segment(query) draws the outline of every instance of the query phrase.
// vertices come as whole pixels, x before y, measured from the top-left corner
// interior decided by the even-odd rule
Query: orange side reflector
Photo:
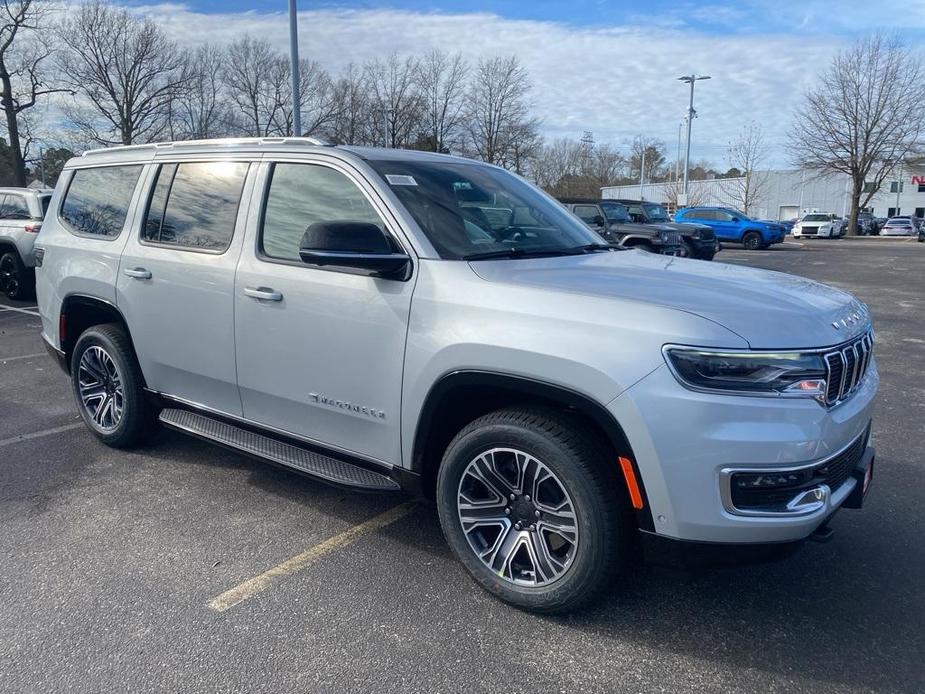
[[[626,482],[633,508],[640,511],[644,507],[642,496],[636,478],[631,461],[625,457],[619,457],[618,459]]]

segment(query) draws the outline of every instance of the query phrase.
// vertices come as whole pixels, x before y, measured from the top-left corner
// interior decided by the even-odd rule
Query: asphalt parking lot
[[[540,618],[506,607],[478,589],[450,555],[429,505],[398,506],[404,500],[349,494],[176,434],[163,431],[145,451],[119,452],[101,446],[79,425],[68,382],[42,349],[34,304],[0,304],[0,691],[377,691],[430,692],[871,691],[925,691],[925,447],[920,436],[925,415],[925,244],[873,239],[790,243],[767,252],[722,251],[720,260],[791,272],[851,290],[872,307],[882,388],[874,427],[878,473],[865,510],[841,512],[834,520],[835,536],[828,544],[809,543],[774,564],[664,559],[635,568],[595,608],[564,618]]]

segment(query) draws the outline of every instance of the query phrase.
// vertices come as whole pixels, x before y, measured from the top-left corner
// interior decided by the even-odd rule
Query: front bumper
[[[702,542],[745,543],[789,542],[806,538],[850,498],[857,481],[853,476],[826,494],[822,504],[801,509],[798,513],[743,514],[724,501],[730,470],[761,472],[817,466],[844,450],[865,433],[871,421],[874,397],[880,383],[874,360],[863,381],[851,398],[833,408],[826,409],[813,400],[752,397],[693,392],[681,386],[664,365],[616,398],[608,407],[616,420],[620,422],[632,448],[645,491],[655,533],[676,539]],[[872,447],[868,444],[864,459],[873,455]]]

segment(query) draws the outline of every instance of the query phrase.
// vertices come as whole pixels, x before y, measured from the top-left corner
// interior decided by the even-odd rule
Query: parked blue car
[[[716,207],[690,207],[679,210],[675,215],[675,222],[688,222],[705,224],[713,229],[717,238],[723,242],[740,242],[746,250],[755,250],[769,247],[770,245],[783,242],[787,233],[781,223],[753,220],[742,213],[728,208]]]

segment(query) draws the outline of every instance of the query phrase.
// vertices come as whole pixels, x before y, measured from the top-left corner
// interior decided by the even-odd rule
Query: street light
[[[291,65],[291,83],[293,118],[293,136],[301,137],[300,90],[297,12],[297,0],[289,0],[290,57]]]
[[[687,204],[689,160],[690,156],[692,119],[697,116],[693,106],[694,94],[694,85],[696,81],[711,79],[711,76],[697,76],[693,74],[692,75],[679,77],[678,80],[690,84],[690,96],[687,121],[687,138],[685,159],[684,172],[683,194],[685,206]]]

